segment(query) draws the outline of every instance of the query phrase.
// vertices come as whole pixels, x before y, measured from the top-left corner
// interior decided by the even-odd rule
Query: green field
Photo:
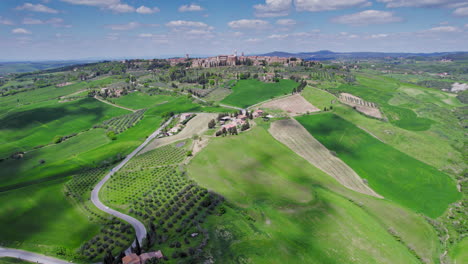
[[[417,263],[416,255],[411,254],[405,243],[411,244],[419,256],[429,263],[437,261],[437,238],[435,233],[423,219],[410,212],[380,200],[346,190],[330,177],[311,165],[274,139],[267,132],[265,128],[258,126],[251,131],[234,137],[216,138],[200,153],[194,159],[188,168],[189,175],[203,186],[219,193],[232,203],[221,218],[211,217],[208,224],[216,228],[210,233],[213,240],[208,252],[223,263]],[[398,233],[402,243],[389,233],[390,229]]]
[[[0,193],[0,230],[2,230],[1,241],[2,245],[15,248],[19,248],[38,252],[63,258],[70,259],[75,256],[75,250],[85,241],[91,238],[98,230],[98,225],[89,222],[87,216],[71,204],[63,194],[64,184],[69,178],[61,179]],[[65,255],[60,256],[62,251]]]
[[[447,175],[430,166],[419,161],[381,142],[349,122],[333,114],[324,114],[298,117],[297,120],[316,138],[329,149],[336,152],[339,157],[359,174],[363,178],[368,180],[370,187],[387,199],[394,201],[402,205],[434,218],[439,216],[446,210],[448,205],[461,197],[456,189],[455,182]]]
[[[114,107],[98,101],[93,98],[88,98],[67,103],[55,103],[48,106],[38,107],[20,111],[11,112],[0,120],[0,155],[4,157],[13,153],[13,152],[30,150],[34,147],[51,143],[56,136],[65,136],[83,131],[90,128],[94,125],[98,124],[105,120],[113,117],[130,113],[129,111]]]
[[[173,100],[174,97],[167,95],[149,95],[144,93],[138,92],[133,92],[127,95],[117,98],[113,98],[110,100],[119,105],[133,109],[138,109],[149,108],[157,106]]]
[[[254,79],[251,80],[239,80],[237,83],[232,89],[233,92],[221,101],[221,103],[225,104],[244,108],[269,99],[282,95],[291,93],[293,89],[299,85],[295,81],[289,80],[281,80],[277,83],[267,83]]]
[[[455,262],[453,263],[468,263],[468,237],[465,237],[454,247],[450,255],[451,259]]]

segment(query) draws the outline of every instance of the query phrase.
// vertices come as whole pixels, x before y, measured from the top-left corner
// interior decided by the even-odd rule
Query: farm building
[[[189,113],[184,113],[180,115],[180,121],[182,122],[192,117],[193,114]]]
[[[254,118],[261,117],[263,115],[264,111],[259,109],[258,109],[254,111],[252,115],[253,115]]]
[[[239,115],[238,114],[237,119],[244,120],[248,119],[247,118],[247,116],[245,115]]]
[[[124,257],[122,260],[122,263],[125,264],[144,264],[149,260],[155,258],[161,259],[164,257],[161,251],[159,250],[155,252],[152,252],[144,253],[139,256],[137,254],[133,253]]]

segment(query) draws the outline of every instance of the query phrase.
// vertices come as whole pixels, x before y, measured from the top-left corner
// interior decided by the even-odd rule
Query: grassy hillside
[[[149,108],[162,104],[166,103],[173,100],[173,97],[166,95],[155,95],[153,96],[139,92],[134,92],[125,96],[117,98],[112,99],[112,101],[119,105],[130,108],[135,109]]]
[[[33,262],[30,262],[14,258],[7,257],[4,257],[0,258],[0,264],[30,264]]]
[[[250,80],[239,80],[235,86],[231,89],[234,91],[221,101],[221,103],[234,106],[245,108],[249,106],[272,98],[277,96],[291,93],[293,89],[299,85],[291,80],[281,80],[277,83],[267,83],[254,79]]]
[[[98,230],[98,225],[91,223],[85,215],[70,203],[63,194],[63,184],[70,178],[65,178],[28,187],[0,193],[0,228],[2,232],[0,243],[5,246],[35,251],[51,255],[56,255],[62,251],[67,255],[62,257],[68,258],[73,255],[75,249],[79,247],[83,242],[91,238]]]
[[[216,228],[211,233],[212,241],[209,253],[223,263],[249,262],[254,263],[418,263],[416,255],[432,263],[437,253],[437,239],[435,233],[424,220],[411,213],[382,201],[344,189],[333,179],[308,163],[269,135],[265,128],[258,126],[251,131],[234,137],[215,139],[200,153],[194,158],[188,169],[189,175],[202,185],[223,195],[232,205],[226,207],[226,213],[221,217],[211,217],[207,224]],[[403,243],[399,242],[387,231],[391,229],[402,238]],[[405,243],[412,243],[417,255],[411,253]]]
[[[54,137],[59,136],[61,137],[80,132],[93,127],[93,126],[113,117],[130,113],[129,111],[114,107],[98,101],[93,98],[87,98],[67,103],[55,103],[45,106],[41,106],[25,110],[12,112],[0,119],[0,156],[6,156],[14,153],[12,152],[29,150],[36,146],[48,144],[53,142]]]
[[[323,114],[298,117],[297,120],[316,138],[329,149],[336,152],[338,156],[362,177],[368,181],[371,188],[388,199],[394,201],[431,217],[436,217],[442,214],[449,204],[460,198],[460,193],[456,191],[455,183],[450,177],[434,168],[415,159],[381,142],[349,122],[333,114]]]

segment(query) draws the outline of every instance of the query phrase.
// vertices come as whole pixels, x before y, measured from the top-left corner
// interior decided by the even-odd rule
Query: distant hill
[[[5,75],[12,73],[22,73],[49,69],[84,63],[91,62],[87,60],[85,61],[73,60],[75,61],[55,61],[33,62],[0,62],[0,76]]]
[[[466,60],[468,57],[468,52],[448,52],[426,53],[397,53],[375,52],[335,52],[327,50],[320,50],[322,51],[311,52],[289,53],[288,52],[276,51],[264,54],[258,54],[261,56],[267,56],[290,57],[296,57],[307,60],[324,60],[347,59],[362,59],[381,58],[390,57],[419,58],[439,58],[461,59]]]

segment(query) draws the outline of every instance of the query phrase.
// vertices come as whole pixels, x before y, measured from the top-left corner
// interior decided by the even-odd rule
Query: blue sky
[[[234,50],[248,54],[269,52],[277,50],[293,52],[322,50],[345,51],[426,52],[445,51],[468,51],[468,1],[464,0],[251,0],[236,0],[232,1],[216,0],[200,0],[196,1],[174,0],[169,1],[157,0],[0,0],[0,60],[54,60],[96,58],[122,58],[183,56],[186,52],[194,56],[224,54],[231,54]]]

